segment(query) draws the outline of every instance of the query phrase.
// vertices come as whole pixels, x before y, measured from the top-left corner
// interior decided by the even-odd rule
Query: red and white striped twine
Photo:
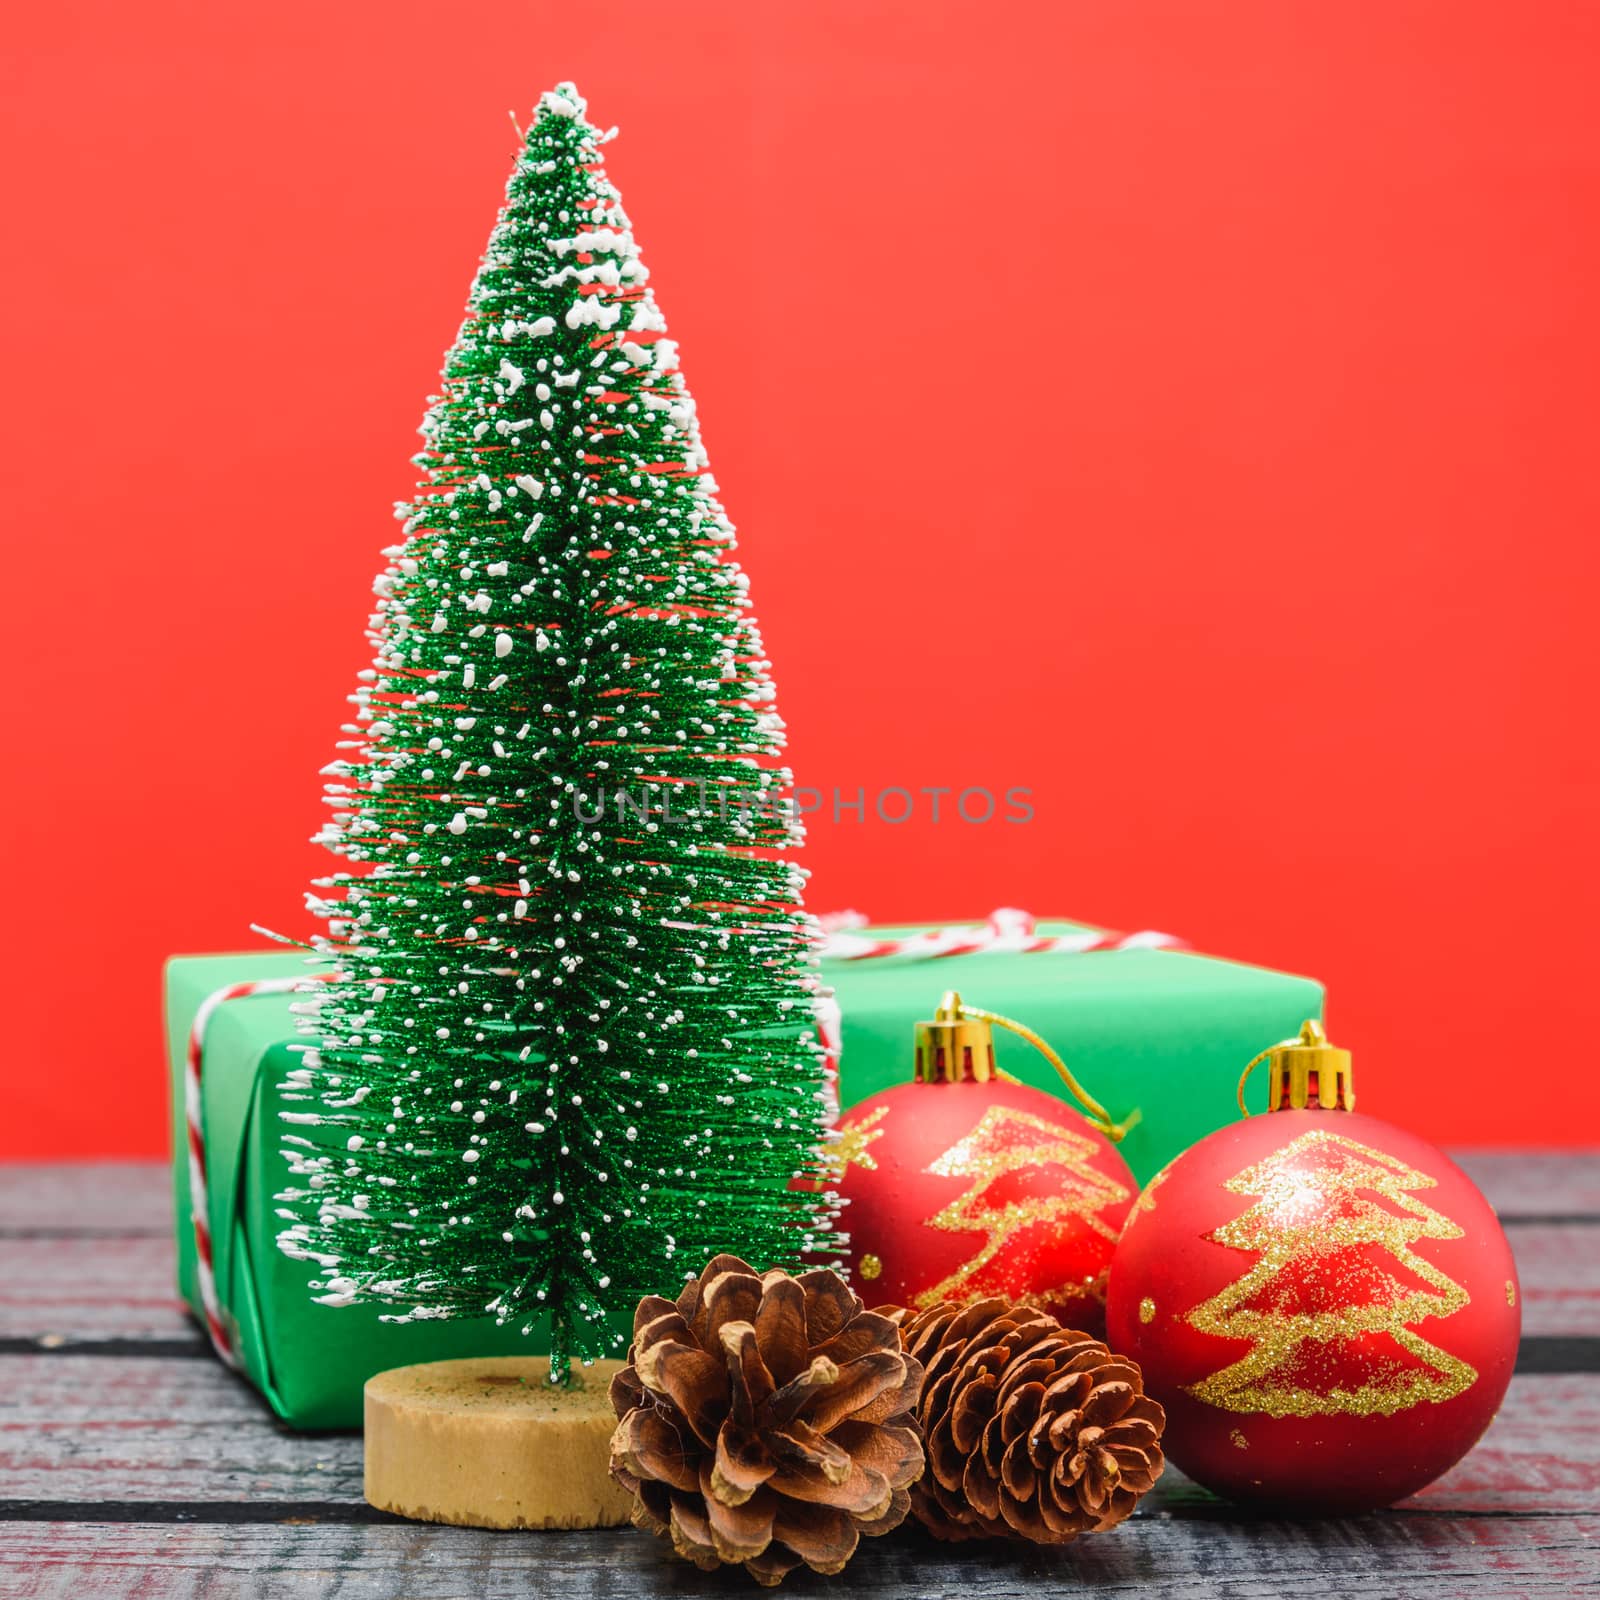
[[[1184,942],[1168,934],[1148,930],[1127,934],[1096,930],[1050,935],[1036,933],[1037,921],[1030,913],[1013,908],[996,909],[983,924],[941,926],[895,937],[873,936],[857,931],[867,926],[867,919],[852,911],[820,918],[825,935],[820,954],[827,960],[855,960],[892,957],[926,959],[989,952],[1040,953],[1085,953],[1093,951],[1141,949],[1186,949]]]
[[[205,1034],[216,1009],[226,1001],[260,995],[310,991],[321,979],[299,976],[230,984],[207,995],[196,1012],[188,1037],[185,1088],[190,1204],[196,1247],[198,1280],[207,1331],[218,1355],[230,1368],[241,1365],[217,1295],[209,1219],[207,1181],[207,1153],[202,1094],[202,1073]]]

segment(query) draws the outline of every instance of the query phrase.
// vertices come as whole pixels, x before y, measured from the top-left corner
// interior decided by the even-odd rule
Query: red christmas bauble
[[[828,1154],[837,1175],[832,1186],[849,1201],[839,1224],[848,1235],[853,1282],[868,1301],[922,1308],[944,1300],[971,1302],[994,1296],[1044,1308],[1070,1326],[1096,1332],[1103,1328],[1105,1273],[1138,1185],[1117,1149],[1100,1131],[1056,1098],[1018,1083],[960,1080],[910,1083],[877,1094],[843,1114]]]
[[[1108,1300],[1109,1343],[1139,1363],[1148,1391],[1166,1407],[1165,1451],[1185,1473],[1222,1494],[1317,1512],[1345,1512],[1389,1504],[1421,1489],[1458,1461],[1485,1431],[1507,1391],[1520,1335],[1519,1289],[1512,1253],[1494,1212],[1468,1178],[1438,1149],[1374,1117],[1315,1105],[1269,1112],[1217,1130],[1159,1172],[1133,1209],[1112,1264]]]

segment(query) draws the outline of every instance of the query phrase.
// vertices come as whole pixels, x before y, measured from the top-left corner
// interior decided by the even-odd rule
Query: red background
[[[370,585],[438,361],[453,332],[514,151],[507,113],[569,75],[623,135],[610,154],[675,333],[748,564],[804,783],[1030,785],[1032,826],[825,824],[813,833],[814,906],[944,920],[1009,904],[1182,933],[1200,947],[1322,976],[1337,1037],[1358,1050],[1364,1107],[1445,1141],[1593,1141],[1600,1091],[1588,1062],[1596,900],[1595,567],[1600,11],[1580,3],[1033,3],[478,3],[465,12],[423,4],[62,0],[17,10],[7,28],[4,282],[7,1052],[0,1154],[157,1153],[166,1140],[156,996],[165,953],[248,946],[251,919],[299,932],[320,780],[363,649]]]

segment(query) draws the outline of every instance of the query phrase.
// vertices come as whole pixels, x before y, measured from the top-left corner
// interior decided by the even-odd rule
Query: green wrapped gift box
[[[912,1077],[912,1025],[932,1015],[945,990],[956,989],[966,1003],[1018,1020],[1044,1037],[1115,1121],[1141,1113],[1119,1148],[1141,1184],[1190,1145],[1237,1115],[1236,1088],[1241,1071],[1257,1051],[1297,1032],[1304,1019],[1322,1016],[1323,988],[1317,981],[1175,948],[1118,947],[1072,953],[1050,950],[1026,954],[998,939],[991,948],[929,959],[912,955],[824,961],[824,978],[834,988],[842,1016],[839,1094],[845,1108]],[[1020,1038],[996,1030],[996,1063],[1026,1083],[1072,1102],[1051,1065]],[[1104,930],[1062,920],[1027,921],[1025,932],[1011,924],[1013,940],[1103,934]],[[856,934],[864,943],[891,944],[927,931],[910,927],[874,927]],[[999,912],[986,929],[974,927],[973,944],[1007,928]]]
[[[315,1135],[316,1129],[287,1128],[280,1118],[284,1080],[300,1063],[301,1038],[291,1011],[292,994],[262,994],[217,1005],[206,1024],[201,1084],[206,1160],[206,1198],[215,1283],[226,1329],[241,1368],[279,1416],[300,1429],[339,1428],[361,1425],[364,1381],[378,1371],[415,1362],[490,1354],[529,1354],[538,1344],[488,1317],[397,1324],[382,1321],[380,1308],[368,1304],[334,1307],[318,1303],[310,1286],[318,1271],[314,1264],[289,1258],[277,1248],[276,1192],[288,1186],[288,1168],[278,1148],[285,1131]],[[175,957],[166,967],[166,1022],[172,1090],[173,1164],[179,1292],[204,1326],[205,1319],[190,1202],[189,1142],[185,1109],[185,1071],[190,1028],[206,997],[232,984],[307,977],[307,961],[298,954],[254,953],[242,955]]]
[[[1322,989],[1315,981],[1167,948],[1108,949],[1079,954],[994,948],[933,959],[905,955],[823,960],[842,1015],[840,1097],[845,1106],[910,1077],[912,1024],[932,1013],[945,989],[956,988],[968,1002],[1013,1017],[1044,1035],[1116,1119],[1138,1106],[1142,1118],[1121,1147],[1139,1180],[1233,1115],[1234,1083],[1247,1058],[1321,1013]],[[209,1224],[217,1296],[240,1367],[285,1421],[304,1429],[359,1426],[363,1383],[377,1371],[418,1361],[538,1350],[539,1329],[526,1337],[487,1318],[386,1323],[375,1306],[324,1306],[310,1285],[318,1269],[279,1252],[275,1195],[288,1181],[281,1145],[284,1079],[300,1062],[291,995],[267,993],[218,1005],[206,1026],[202,1086]],[[190,1028],[206,997],[233,984],[304,977],[309,969],[296,953],[173,958],[166,970],[166,1019],[171,1069],[179,1292],[203,1322],[204,1312],[191,1207],[184,1072]],[[999,1065],[1040,1089],[1065,1094],[1051,1067],[1019,1039],[998,1035]],[[1040,922],[1039,935],[1093,932],[1080,923]],[[871,929],[888,941],[919,929]],[[631,1323],[631,1304],[616,1313],[623,1332]]]

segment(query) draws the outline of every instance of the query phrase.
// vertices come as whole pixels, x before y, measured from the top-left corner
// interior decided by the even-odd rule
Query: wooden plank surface
[[[1302,1525],[1214,1516],[1202,1521],[1148,1518],[1056,1551],[998,1545],[951,1550],[915,1532],[867,1542],[843,1575],[829,1580],[801,1574],[786,1581],[780,1594],[909,1600],[958,1595],[967,1600],[1100,1595],[1159,1600],[1290,1600],[1572,1600],[1595,1589],[1594,1549],[1600,1541],[1600,1516],[1509,1521],[1395,1517],[1325,1524],[1312,1534]],[[211,1600],[235,1596],[258,1600],[531,1600],[640,1600],[652,1596],[714,1596],[721,1600],[763,1593],[737,1573],[706,1575],[669,1557],[659,1542],[629,1529],[610,1534],[505,1534],[403,1525],[349,1527],[250,1525],[33,1525],[0,1526],[0,1576],[11,1576],[7,1600]]]
[[[361,1501],[361,1440],[357,1434],[296,1434],[276,1423],[255,1395],[213,1361],[90,1357],[66,1361],[44,1355],[0,1357],[0,1503],[36,1499],[81,1503],[169,1498],[189,1505],[260,1500]],[[1501,1413],[1476,1451],[1410,1504],[1414,1509],[1454,1513],[1484,1510],[1506,1515],[1600,1510],[1600,1374],[1517,1376]],[[1200,1494],[1175,1474],[1163,1481],[1149,1505],[1168,1510],[1200,1504]]]
[[[176,1295],[175,1252],[171,1231],[120,1237],[26,1234],[0,1238],[0,1337],[51,1336],[59,1340],[90,1338],[189,1338],[194,1329]]]
[[[1564,1215],[1600,1216],[1600,1149],[1540,1152],[1477,1150],[1451,1152],[1454,1158],[1502,1215],[1519,1216]]]
[[[122,1234],[139,1231],[163,1236],[171,1228],[172,1178],[165,1162],[108,1162],[75,1164],[0,1164],[0,1233],[35,1230],[57,1233],[66,1230]]]
[[[278,1425],[258,1398],[211,1359],[172,1295],[168,1175],[157,1165],[129,1164],[88,1169],[0,1168],[0,1594],[7,1600],[333,1596],[340,1600],[432,1600],[469,1595],[600,1599],[753,1593],[737,1575],[702,1576],[645,1535],[493,1533],[405,1524],[372,1511],[360,1497],[361,1443],[355,1434],[297,1435]],[[1331,1522],[1289,1522],[1237,1512],[1171,1472],[1125,1528],[1060,1551],[946,1548],[913,1531],[869,1543],[840,1579],[791,1578],[788,1593],[869,1594],[900,1600],[958,1593],[976,1600],[1060,1592],[1263,1600],[1296,1595],[1412,1598],[1600,1595],[1600,1156],[1472,1154],[1462,1160],[1505,1216],[1523,1280],[1529,1342],[1503,1411],[1479,1448],[1443,1480],[1396,1511]]]

